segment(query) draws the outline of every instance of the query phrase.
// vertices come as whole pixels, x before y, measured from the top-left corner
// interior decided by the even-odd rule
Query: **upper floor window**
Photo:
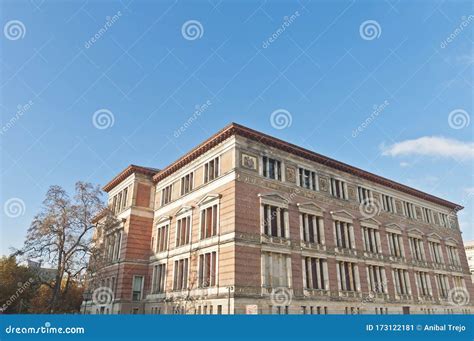
[[[168,248],[168,241],[169,225],[167,224],[168,225],[164,225],[157,228],[156,239],[156,245],[155,249],[156,253],[166,251]]]
[[[375,228],[368,227],[364,226],[362,226],[362,234],[364,245],[364,251],[365,251],[376,254],[381,253],[380,236],[379,231]]]
[[[439,212],[440,222],[443,227],[449,227],[448,222],[448,218],[446,214],[440,213]]]
[[[204,165],[204,183],[206,183],[218,177],[219,173],[219,157],[217,157],[212,160],[208,162]]]
[[[388,232],[387,235],[388,240],[389,244],[389,250],[391,255],[397,257],[404,257],[404,252],[403,239],[401,234],[393,233]]]
[[[374,293],[387,293],[387,281],[386,277],[385,268],[382,266],[371,265],[367,265],[367,270],[369,290]]]
[[[215,252],[208,252],[210,253],[201,254],[199,257],[199,287],[211,287],[216,285],[216,269],[217,259],[216,261],[217,253]]]
[[[186,175],[181,178],[181,195],[184,195],[190,192],[193,188],[194,178],[193,180],[194,174],[192,171],[191,173],[190,173]]]
[[[138,301],[142,299],[143,285],[144,281],[144,277],[142,276],[133,276],[132,293],[132,300],[134,301]]]
[[[429,241],[428,244],[431,256],[432,261],[435,263],[439,264],[443,264],[444,262],[443,256],[442,253],[441,244],[438,242],[433,241]]]
[[[153,279],[152,289],[153,293],[163,293],[165,290],[166,267],[166,264],[162,263],[164,264],[159,264],[154,266]]]
[[[414,206],[412,203],[406,202],[404,200],[403,205],[405,216],[406,216],[413,219],[417,217],[416,216]]]
[[[422,208],[424,221],[427,223],[432,223],[434,221],[433,217],[433,213],[431,209],[426,208]]]
[[[274,237],[288,238],[287,229],[286,216],[287,210],[283,208],[267,204],[263,204],[263,222],[264,234]]]
[[[447,250],[449,264],[459,266],[460,264],[459,254],[457,248],[453,246],[448,245],[446,246]]]
[[[326,284],[327,276],[327,265],[326,260],[318,258],[310,257],[304,257],[303,261],[304,277],[304,284],[306,289],[318,289],[323,290],[327,289],[327,282]]]
[[[173,286],[173,290],[183,290],[187,288],[188,277],[188,273],[189,259],[187,258],[183,258],[185,259],[175,260],[174,265],[174,273]]]
[[[308,189],[315,190],[317,189],[316,174],[314,171],[311,171],[303,168],[299,168],[299,185],[304,188]]]
[[[435,274],[436,282],[437,283],[439,296],[442,298],[446,298],[448,297],[449,287],[448,277],[445,275],[439,274]]]
[[[382,195],[382,206],[384,211],[392,213],[396,213],[395,212],[394,198],[390,196],[383,194]]]
[[[268,252],[263,252],[262,255],[263,282],[263,286],[276,288],[279,287],[289,287],[290,261],[290,256],[285,254],[280,253]]]
[[[186,216],[188,217],[184,217],[177,220],[176,241],[176,245],[177,247],[188,244],[190,242],[191,224],[191,216]]]
[[[128,201],[128,187],[113,196],[111,207],[112,211],[116,214],[120,212],[125,208],[127,207]]]
[[[346,291],[359,291],[358,267],[357,267],[356,263],[344,261],[338,261],[336,264],[337,271],[339,283],[339,290]]]
[[[172,188],[172,184],[168,186],[167,186],[164,188],[162,190],[161,204],[162,206],[168,204],[171,200]]]
[[[411,293],[411,289],[408,271],[404,269],[398,269],[394,268],[393,271],[393,277],[395,286],[395,290],[398,295],[410,295]]]
[[[336,242],[337,247],[351,249],[355,249],[355,241],[354,234],[353,225],[349,223],[335,220],[334,223]]]
[[[201,219],[200,223],[201,239],[209,238],[209,237],[217,235],[218,223],[218,204],[213,205],[208,207],[201,210]]]
[[[324,244],[324,226],[323,217],[304,213],[300,213],[300,220],[301,226],[302,240],[306,242],[318,244]]]
[[[424,296],[432,296],[432,291],[431,282],[429,276],[430,275],[426,272],[419,271],[415,271],[415,279],[417,284],[419,295]]]
[[[263,159],[263,176],[272,179],[278,180],[282,180],[281,173],[281,162],[278,160],[274,159],[264,156]]]
[[[413,259],[417,260],[418,261],[424,261],[425,259],[425,254],[424,250],[423,241],[421,238],[411,237],[409,237],[409,243]]]
[[[369,200],[373,199],[372,191],[366,188],[359,186],[358,187],[358,198],[360,203],[368,203]]]
[[[335,198],[343,199],[347,200],[348,197],[347,192],[347,185],[344,181],[332,178],[331,179],[331,192],[332,196],[337,197]]]

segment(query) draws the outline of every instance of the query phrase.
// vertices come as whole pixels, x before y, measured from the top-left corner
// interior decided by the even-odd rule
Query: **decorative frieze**
[[[250,154],[242,152],[241,155],[241,163],[240,161],[241,166],[247,169],[255,171],[258,171],[258,161],[257,156]]]

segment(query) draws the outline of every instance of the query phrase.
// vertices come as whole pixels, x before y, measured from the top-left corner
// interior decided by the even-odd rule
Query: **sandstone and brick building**
[[[109,196],[109,204],[120,222],[116,227],[96,231],[96,237],[102,246],[107,263],[100,272],[100,280],[90,282],[90,291],[110,288],[114,298],[106,305],[91,299],[83,303],[84,313],[209,314],[286,314],[436,314],[469,313],[473,307],[469,300],[474,294],[468,265],[456,213],[463,208],[458,205],[234,123],[229,125],[170,165],[161,170],[131,165],[103,187]]]

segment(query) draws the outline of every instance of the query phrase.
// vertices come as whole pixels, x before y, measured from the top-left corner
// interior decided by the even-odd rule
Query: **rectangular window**
[[[432,210],[427,208],[422,208],[423,214],[423,218],[426,223],[432,223],[434,221],[433,214]]]
[[[396,213],[395,212],[394,198],[390,196],[383,194],[382,195],[382,206],[384,211],[392,213]]]
[[[216,285],[216,262],[217,264],[216,256],[216,252],[212,252],[208,253],[202,254],[199,257],[199,287],[205,288],[206,287],[212,287]]]
[[[411,251],[412,258],[418,261],[425,261],[425,255],[423,242],[422,238],[410,237],[409,238],[409,244]]]
[[[371,265],[367,265],[367,274],[368,278],[369,290],[370,291],[374,293],[387,293],[387,287],[386,283],[387,283],[385,270],[384,267],[380,266]]]
[[[290,260],[289,256],[285,254],[269,252],[263,252],[262,255],[263,267],[263,285],[266,287],[289,287],[289,266],[288,264]]]
[[[134,301],[138,301],[142,299],[142,294],[144,277],[142,276],[133,276],[132,296],[132,300]]]
[[[357,267],[355,263],[343,261],[339,261],[335,264],[337,265],[337,270],[340,290],[345,291],[358,291],[357,281],[356,277]]]
[[[378,229],[362,226],[362,235],[364,243],[364,251],[376,254],[381,253],[380,236]]]
[[[334,225],[336,240],[336,245],[340,248],[355,249],[353,225],[346,222],[338,221],[334,221]]]
[[[448,218],[446,214],[440,213],[439,214],[441,226],[445,227],[449,227],[448,222]]]
[[[393,275],[396,292],[399,295],[407,295],[411,294],[410,286],[410,282],[409,278],[408,271],[403,269],[398,269],[394,268],[393,271]]]
[[[422,296],[432,296],[431,281],[430,283],[429,275],[427,272],[415,271],[415,277],[418,288],[419,294]]]
[[[264,204],[263,207],[263,219],[264,233],[269,236],[275,237],[288,238],[286,235],[286,219],[285,217],[286,209],[275,206]]]
[[[127,207],[128,199],[128,187],[127,187],[115,195],[114,195],[112,200],[111,209],[115,214],[120,213],[123,209]]]
[[[265,156],[263,158],[263,176],[272,179],[278,180],[282,181],[281,174],[281,162],[275,159],[269,158]]]
[[[194,174],[192,171],[191,173],[190,173],[186,175],[181,178],[181,195],[184,195],[190,192],[193,188],[194,178],[193,180]]]
[[[155,250],[157,253],[160,252],[166,251],[168,248],[168,237],[169,225],[166,225],[162,226],[157,229],[156,240],[156,246]]]
[[[306,289],[318,289],[323,290],[327,289],[326,286],[326,279],[327,267],[326,260],[310,257],[305,257],[303,261],[305,277],[306,279],[304,284]]]
[[[429,241],[428,243],[432,261],[435,263],[439,264],[443,264],[444,262],[443,256],[442,255],[441,244],[437,242],[433,241]],[[448,255],[449,257],[449,253],[448,251]]]
[[[171,200],[172,188],[172,184],[162,189],[161,206],[168,204]]]
[[[373,198],[373,196],[372,191],[366,188],[359,186],[357,187],[358,191],[358,199],[360,203],[368,203],[370,199],[371,201]]]
[[[218,221],[218,205],[216,204],[201,210],[201,227],[200,225],[201,232],[201,239],[209,238],[209,237],[217,235]]]
[[[191,219],[190,215],[186,217],[177,220],[176,244],[177,247],[188,244],[190,241]]]
[[[323,234],[324,228],[323,217],[318,216],[304,213],[300,213],[300,220],[302,231],[303,241],[316,244],[323,244]]]
[[[317,186],[316,177],[316,173],[313,171],[308,170],[303,168],[299,168],[299,186],[300,186],[307,189],[316,190]]]
[[[347,193],[347,185],[344,181],[331,178],[331,192],[332,196],[336,197],[336,198],[348,200]]]
[[[442,298],[446,298],[448,297],[449,287],[448,277],[445,275],[439,274],[435,274],[435,276],[438,288],[439,296]]]
[[[188,262],[189,262],[188,258],[184,258],[186,259],[176,260],[174,263],[174,275],[173,290],[183,290],[187,288],[188,274]]]
[[[163,293],[165,290],[166,267],[166,264],[159,264],[154,266],[154,270],[153,285],[152,284],[153,289],[153,293]]]
[[[406,202],[404,200],[403,204],[405,216],[409,217],[410,218],[415,219],[416,217],[414,206],[412,203]]]
[[[457,248],[453,246],[447,245],[446,248],[447,249],[448,261],[450,265],[459,266],[460,266],[460,262],[459,255]]]
[[[218,177],[219,173],[219,157],[216,157],[216,158],[208,162],[204,165],[204,183],[206,183]]]
[[[387,233],[387,234],[389,245],[390,254],[393,256],[398,257],[404,257],[404,254],[403,239],[401,234],[393,233]]]

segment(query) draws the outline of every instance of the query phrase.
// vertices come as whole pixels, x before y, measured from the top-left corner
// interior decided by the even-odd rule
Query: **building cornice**
[[[134,173],[138,173],[146,175],[151,177],[155,175],[155,174],[159,172],[159,169],[150,168],[148,167],[144,167],[135,165],[131,164],[133,165],[130,165],[125,169],[121,172],[102,188],[106,192],[108,192],[124,180],[129,176]]]

